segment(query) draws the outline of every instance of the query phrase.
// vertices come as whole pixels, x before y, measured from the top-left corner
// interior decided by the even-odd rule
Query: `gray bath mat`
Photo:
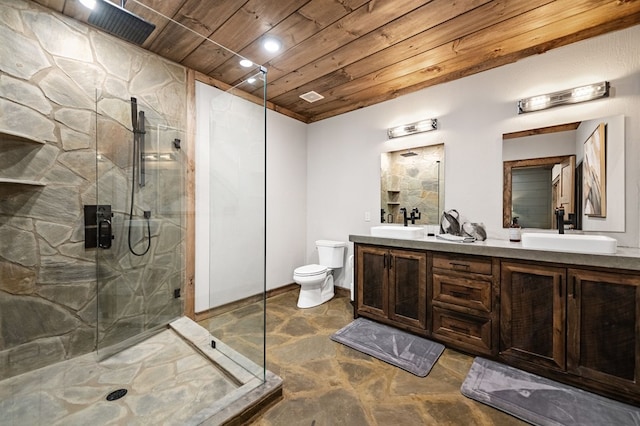
[[[444,346],[397,329],[362,318],[358,318],[332,335],[331,339],[412,373],[423,378],[428,374],[444,350]]]
[[[461,388],[461,392],[466,396],[510,414],[534,425],[574,426],[631,425],[640,425],[640,408],[618,402],[508,366],[482,358],[476,358]]]

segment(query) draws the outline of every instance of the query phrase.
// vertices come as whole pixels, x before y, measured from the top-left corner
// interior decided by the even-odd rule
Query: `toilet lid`
[[[326,272],[328,268],[325,266],[314,264],[302,266],[295,269],[294,274],[300,276],[306,276],[319,275]]]

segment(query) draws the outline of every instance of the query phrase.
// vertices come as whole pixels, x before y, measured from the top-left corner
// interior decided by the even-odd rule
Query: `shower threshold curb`
[[[214,349],[211,344],[213,337],[208,330],[187,317],[182,317],[170,323],[169,327],[214,364],[233,381],[238,385],[237,389],[191,417],[187,424],[192,425],[240,425],[282,399],[282,379],[268,370],[264,369],[219,340],[216,340]]]

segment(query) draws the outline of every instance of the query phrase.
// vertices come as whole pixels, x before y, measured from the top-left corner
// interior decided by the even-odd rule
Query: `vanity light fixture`
[[[387,134],[389,139],[420,133],[435,130],[437,129],[437,119],[433,118],[412,123],[391,128],[387,129]]]
[[[542,110],[562,105],[578,103],[606,97],[608,97],[610,86],[608,81],[601,82],[547,94],[522,99],[518,101],[518,114]]]

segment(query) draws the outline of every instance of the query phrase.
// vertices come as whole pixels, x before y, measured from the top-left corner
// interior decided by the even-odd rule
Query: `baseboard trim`
[[[268,299],[300,288],[299,284],[291,283],[283,286],[268,290],[263,294],[254,295],[216,307],[203,311],[195,313],[195,321],[197,322],[205,320],[248,305],[260,301],[264,298]],[[350,297],[350,289],[336,286],[334,288],[335,294],[340,297]]]
[[[266,295],[267,299],[282,294],[286,293],[290,291],[296,290],[300,288],[300,285],[295,283],[291,283],[286,285],[266,291]]]
[[[195,321],[197,322],[205,320],[225,313],[257,302],[261,300],[279,295],[299,288],[299,284],[292,283],[280,287],[268,290],[263,294],[254,295],[213,308],[207,309],[207,310],[195,313]]]
[[[334,289],[335,294],[341,297],[351,297],[351,293],[350,289],[345,288],[341,287],[335,286]]]

